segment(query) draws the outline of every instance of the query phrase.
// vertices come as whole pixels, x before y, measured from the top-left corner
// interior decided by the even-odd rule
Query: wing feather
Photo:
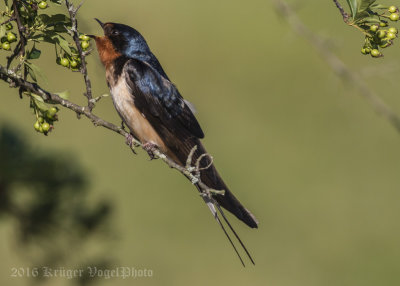
[[[146,62],[135,59],[129,59],[126,63],[124,69],[124,73],[126,77],[126,81],[135,96],[135,105],[145,116],[148,111],[154,116],[160,119],[156,126],[160,124],[159,129],[164,127],[174,134],[180,133],[180,129],[184,128],[190,134],[198,138],[203,138],[204,134],[190,107],[186,103],[175,86],[169,80],[162,76],[159,72]]]

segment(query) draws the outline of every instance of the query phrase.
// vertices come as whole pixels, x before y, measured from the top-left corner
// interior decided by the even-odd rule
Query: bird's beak
[[[104,28],[104,23],[102,23],[99,19],[95,18],[94,18],[100,25],[102,28],[103,30]],[[86,35],[89,36],[89,37],[94,39],[99,38],[97,36],[93,35]]]
[[[95,18],[94,18],[100,25],[104,30],[104,23],[102,23],[99,19]]]

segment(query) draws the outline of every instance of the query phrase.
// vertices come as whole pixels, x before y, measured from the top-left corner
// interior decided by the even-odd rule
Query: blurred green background
[[[15,126],[26,143],[41,151],[51,150],[52,154],[69,155],[87,170],[91,186],[90,199],[94,201],[105,198],[113,204],[112,233],[106,243],[95,241],[77,252],[79,240],[69,249],[70,257],[61,265],[67,268],[77,268],[75,260],[86,261],[90,252],[113,260],[111,267],[122,266],[153,269],[153,278],[97,280],[95,285],[272,285],[276,286],[359,285],[400,285],[399,209],[400,193],[400,136],[386,121],[377,116],[352,87],[352,83],[343,84],[307,42],[293,34],[291,28],[276,14],[270,1],[189,1],[185,0],[131,1],[87,0],[81,9],[80,18],[81,30],[88,33],[101,33],[94,16],[103,21],[120,22],[135,27],[143,34],[169,76],[177,85],[182,95],[196,106],[198,118],[206,134],[205,143],[224,179],[243,204],[255,214],[261,223],[258,230],[251,230],[231,216],[231,220],[256,260],[256,265],[243,268],[193,186],[179,173],[168,168],[160,161],[149,161],[147,155],[140,151],[138,156],[133,156],[121,137],[100,128],[96,128],[86,119],[77,120],[74,113],[61,109],[55,130],[47,138],[33,130],[34,119],[27,99],[20,100],[16,91],[1,83],[0,125]],[[385,51],[385,58],[376,60],[360,55],[363,38],[359,32],[345,25],[332,1],[290,2],[295,6],[300,17],[312,30],[331,41],[338,56],[352,69],[359,72],[372,89],[400,114],[399,77],[399,43]],[[32,278],[11,278],[11,267],[30,267],[32,262],[18,247],[12,220],[3,220],[0,226],[0,285],[28,285]],[[55,64],[54,50],[44,49],[45,57],[39,62],[49,81],[43,87],[53,91],[69,90],[73,101],[84,103],[82,78]],[[95,95],[108,93],[103,69],[96,52],[88,60]],[[95,113],[117,124],[120,122],[109,97],[97,104]],[[60,278],[41,281],[44,285],[69,285],[75,281]]]

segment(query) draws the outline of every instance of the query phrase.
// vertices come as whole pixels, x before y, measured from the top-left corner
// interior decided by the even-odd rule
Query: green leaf
[[[28,67],[27,69],[29,74],[34,82],[37,82],[36,74],[35,73],[32,69]]]
[[[354,22],[359,25],[366,23],[373,24],[378,24],[382,21],[378,20],[380,19],[375,17],[368,17],[370,16],[362,18],[357,21]]]
[[[32,96],[36,101],[40,101],[40,102],[44,103],[44,102],[43,98],[35,94],[31,93],[30,96]]]
[[[35,94],[31,93],[30,95],[33,99],[35,103],[36,106],[43,112],[47,111],[49,108],[49,106],[44,102],[43,98]]]
[[[347,2],[349,6],[351,11],[351,15],[354,20],[357,20],[369,16],[369,12],[368,11],[371,5],[373,5],[376,0],[347,0]]]
[[[57,93],[54,94],[56,94],[62,98],[66,100],[69,98],[70,94],[71,93],[67,90],[65,90],[65,91]]]
[[[372,4],[375,4],[373,3],[377,1],[375,0],[358,0],[359,4],[359,9],[356,11],[359,13],[361,13],[368,10]]]
[[[347,0],[347,2],[350,8],[351,12],[351,16],[354,18],[357,12],[358,8],[358,0]]]
[[[33,48],[29,52],[27,56],[28,59],[38,59],[40,57],[41,53],[41,51],[35,48],[35,46],[33,46]]]
[[[42,71],[39,67],[31,63],[26,61],[24,65],[28,67],[28,72],[32,78],[36,83],[37,79],[37,76],[41,77],[44,81],[48,81],[47,80]]]
[[[0,28],[0,38],[4,37],[6,34],[6,29],[5,25],[1,25]]]
[[[389,7],[389,6],[376,3],[375,3],[371,5],[370,8],[377,9],[388,9]]]
[[[70,47],[68,41],[67,41],[60,35],[56,34],[56,35],[52,37],[52,38],[66,53],[71,54],[72,54],[71,48]]]

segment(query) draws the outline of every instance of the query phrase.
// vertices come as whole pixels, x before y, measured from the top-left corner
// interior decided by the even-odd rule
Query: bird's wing
[[[134,96],[135,105],[145,116],[150,114],[160,119],[159,123],[169,130],[173,134],[177,134],[182,133],[182,128],[186,129],[189,134],[198,138],[203,138],[204,134],[190,107],[186,103],[175,86],[167,79],[162,76],[159,72],[146,62],[135,59],[129,59],[124,66],[124,72],[126,81]]]

